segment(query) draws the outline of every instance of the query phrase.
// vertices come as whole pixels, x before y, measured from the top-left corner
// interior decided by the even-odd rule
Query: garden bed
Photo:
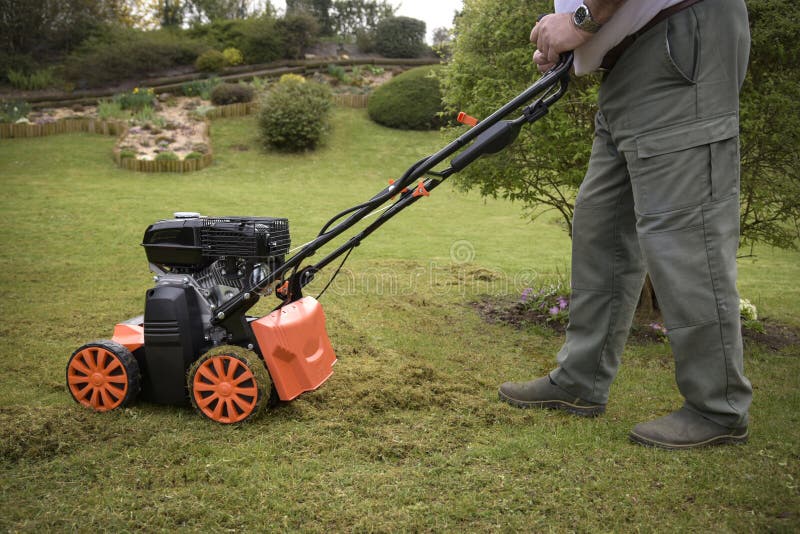
[[[507,297],[487,297],[472,303],[472,306],[484,321],[492,324],[501,323],[520,329],[533,325],[537,325],[556,334],[564,334],[567,326],[566,314],[561,315],[564,310],[532,306],[527,302]],[[787,347],[800,344],[800,331],[769,318],[761,318],[757,321],[742,321],[742,336],[745,342],[755,343],[774,351],[779,351]],[[640,344],[668,342],[662,319],[636,314],[630,333],[630,340]]]
[[[56,107],[31,110],[27,104],[21,103],[14,123],[0,123],[0,138],[23,137],[36,137],[63,133],[86,132],[120,136],[113,152],[117,165],[129,170],[145,172],[188,172],[201,169],[211,164],[213,160],[208,123],[209,119],[243,116],[256,112],[258,101],[212,106],[208,96],[219,79],[207,79],[186,84],[180,88],[183,93],[192,96],[175,96],[166,92],[156,96],[153,89],[134,89],[130,92],[118,94],[110,101],[102,101],[95,105],[76,104],[68,107]],[[330,65],[327,71],[313,74],[313,80],[332,86],[334,104],[356,108],[366,108],[371,91],[393,77],[395,71],[371,66],[357,66],[347,69],[338,65]],[[264,79],[253,79],[251,85],[258,92],[263,92],[269,85]],[[131,109],[125,105],[139,101],[139,105]]]

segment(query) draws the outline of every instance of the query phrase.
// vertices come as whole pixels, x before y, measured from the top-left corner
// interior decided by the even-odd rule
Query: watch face
[[[588,8],[582,4],[574,13],[574,20],[577,25],[581,25],[587,19],[588,13]]]

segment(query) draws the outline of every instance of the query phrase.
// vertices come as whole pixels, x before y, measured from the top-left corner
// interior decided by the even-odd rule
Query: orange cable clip
[[[404,187],[400,192],[400,193],[404,193],[408,192],[408,188],[406,187]],[[397,182],[393,179],[389,179],[389,185],[392,185]],[[396,197],[396,195],[395,195],[391,197],[393,201]]]
[[[286,299],[289,295],[289,280],[286,280],[283,284],[276,288],[275,293],[280,297]]]
[[[424,183],[421,179],[419,183],[412,195],[413,197],[426,196],[430,196],[430,193],[425,187]]]
[[[460,112],[457,117],[457,121],[463,124],[473,127],[477,125],[479,121],[475,118],[469,115],[464,112]]]

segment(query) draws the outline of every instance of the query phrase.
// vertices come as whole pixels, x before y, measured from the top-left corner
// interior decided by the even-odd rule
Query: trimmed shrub
[[[230,47],[225,49],[222,53],[227,65],[233,66],[243,64],[244,60],[242,53],[236,48]]]
[[[192,65],[197,57],[207,46],[185,36],[181,32],[160,30],[144,32],[116,26],[114,29],[86,40],[64,63],[64,77],[79,87],[92,87],[127,79],[145,77],[155,72],[180,65]]]
[[[224,83],[215,87],[211,93],[211,102],[215,105],[224,105],[238,103],[244,103],[252,101],[254,95],[254,91],[252,87],[246,85],[238,84]]]
[[[424,41],[426,29],[425,22],[407,17],[389,17],[379,21],[375,34],[375,50],[387,58],[417,58],[427,49]]]
[[[198,71],[215,73],[220,72],[223,70],[226,64],[226,59],[222,52],[213,49],[205,52],[199,56],[195,62],[195,67]]]
[[[368,112],[371,119],[380,124],[393,128],[419,130],[437,129],[443,122],[438,115],[443,111],[442,100],[442,92],[438,75],[441,65],[414,68],[399,75],[376,89],[369,99]]]
[[[300,151],[313,149],[318,145],[329,127],[329,115],[332,104],[331,90],[326,86],[313,82],[302,83],[292,80],[287,80],[278,84],[263,98],[257,118],[261,139],[265,147],[286,151]]]

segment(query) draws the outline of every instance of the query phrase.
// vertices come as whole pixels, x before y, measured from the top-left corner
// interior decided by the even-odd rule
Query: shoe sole
[[[589,406],[581,406],[561,400],[531,401],[523,401],[512,398],[499,391],[498,394],[500,400],[518,408],[526,409],[533,408],[537,408],[566,411],[575,415],[586,417],[596,417],[605,412],[605,405]]]
[[[681,450],[722,445],[740,445],[748,442],[749,431],[745,431],[742,435],[731,434],[721,435],[705,440],[693,443],[684,444],[664,442],[642,436],[633,432],[629,432],[629,439],[634,443],[648,447],[669,450]]]

